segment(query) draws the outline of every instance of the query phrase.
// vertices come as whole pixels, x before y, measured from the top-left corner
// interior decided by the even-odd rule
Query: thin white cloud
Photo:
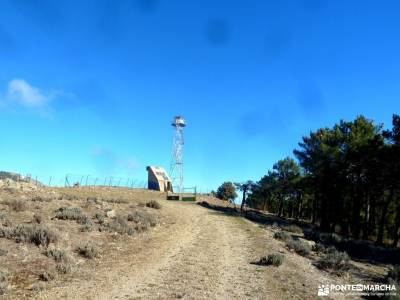
[[[54,113],[52,105],[55,100],[73,99],[75,96],[70,93],[66,93],[62,91],[53,89],[49,90],[43,90],[34,86],[25,80],[20,78],[14,78],[8,84],[8,86],[3,93],[0,90],[0,110],[13,111],[33,112],[45,117],[53,117]]]
[[[6,98],[10,101],[15,102],[21,105],[26,107],[37,108],[42,108],[50,103],[51,97],[43,94],[38,88],[31,85],[23,79],[14,79],[9,82],[7,94]]]

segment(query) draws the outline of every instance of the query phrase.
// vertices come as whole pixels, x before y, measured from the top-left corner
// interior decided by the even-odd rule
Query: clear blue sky
[[[169,169],[172,135],[171,118],[180,113],[187,119],[185,155],[185,186],[197,185],[203,188],[214,188],[223,181],[258,180],[280,158],[291,154],[303,135],[322,126],[330,126],[340,119],[351,119],[360,114],[389,126],[392,113],[399,113],[400,85],[400,1],[337,0],[333,1],[299,0],[273,1],[260,0],[234,1],[120,0],[66,1],[0,0],[0,125],[2,129],[0,144],[0,169],[45,176],[62,176],[66,173],[128,176],[140,179],[146,179],[145,165],[162,165]]]

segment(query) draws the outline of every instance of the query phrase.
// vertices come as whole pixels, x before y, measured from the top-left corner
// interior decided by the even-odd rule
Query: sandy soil
[[[97,261],[92,263],[92,268],[86,268],[77,276],[47,289],[35,296],[39,299],[172,299],[176,298],[191,299],[316,299],[318,284],[339,283],[338,278],[334,278],[312,266],[309,260],[286,250],[281,242],[274,239],[272,231],[266,230],[255,224],[242,218],[223,214],[192,203],[186,203],[162,201],[163,223],[151,231],[135,237],[124,247],[120,247],[120,243],[110,244],[110,250]],[[261,257],[276,250],[285,254],[285,263],[279,267],[267,267],[250,264]]]

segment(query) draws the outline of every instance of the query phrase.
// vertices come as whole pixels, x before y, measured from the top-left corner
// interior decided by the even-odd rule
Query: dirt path
[[[196,299],[315,299],[318,285],[333,281],[314,267],[304,258],[286,251],[279,242],[272,237],[272,233],[262,229],[255,224],[241,218],[230,216],[201,207],[195,204],[169,202],[164,204],[163,213],[166,217],[165,223],[151,232],[137,238],[137,243],[133,243],[128,253],[118,259],[113,257],[105,258],[96,266],[96,271],[89,274],[84,274],[60,287],[55,287],[39,295],[41,299],[169,299],[173,298]],[[285,262],[280,268],[252,265],[250,262],[272,251],[281,251],[285,253]]]

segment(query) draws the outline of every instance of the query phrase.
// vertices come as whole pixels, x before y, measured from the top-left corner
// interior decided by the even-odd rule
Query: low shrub
[[[118,204],[124,204],[128,203],[128,200],[120,198],[112,198],[110,199],[104,199],[102,200],[109,203]]]
[[[326,251],[326,255],[317,262],[317,266],[318,266],[323,269],[327,269],[339,272],[343,271],[348,270],[349,266],[350,259],[347,253],[338,251],[335,247],[329,247]]]
[[[33,284],[31,289],[36,292],[39,292],[44,290],[46,285],[45,284],[44,282],[37,282]]]
[[[312,250],[317,253],[324,253],[326,251],[326,247],[322,244],[321,243],[317,243],[312,246]]]
[[[157,225],[157,219],[154,215],[150,214],[145,211],[141,211],[137,210],[127,216],[128,221],[136,223],[135,224],[135,229],[139,231],[148,229],[149,227],[153,227]]]
[[[274,238],[277,239],[282,240],[284,241],[289,240],[291,239],[291,235],[288,233],[284,231],[279,231],[274,233]]]
[[[0,269],[0,282],[2,282],[7,281],[8,275],[9,275],[7,271],[2,269]]]
[[[282,265],[282,264],[284,260],[284,255],[279,253],[271,253],[273,254],[269,254],[267,257],[263,257],[255,264],[262,265],[269,265],[278,266]]]
[[[302,240],[298,240],[290,239],[286,241],[286,244],[288,248],[293,250],[298,254],[302,256],[306,256],[310,254],[311,250],[311,248],[309,244],[301,241]]]
[[[111,232],[116,232],[120,234],[124,234],[133,235],[135,232],[135,228],[131,226],[129,226],[125,218],[121,217],[122,216],[117,216],[112,222],[103,224],[103,228]]]
[[[59,262],[63,262],[68,261],[68,258],[66,253],[64,250],[56,249],[49,249],[42,253],[46,256],[54,259],[54,261]]]
[[[283,225],[282,230],[295,233],[302,233],[302,229],[299,226],[295,225],[287,225],[289,226],[284,226]]]
[[[97,204],[98,202],[97,197],[88,197],[87,199],[87,203],[93,204]]]
[[[335,245],[341,242],[342,239],[341,238],[338,234],[334,233],[320,233],[318,239],[321,242],[325,244],[331,245]]]
[[[80,207],[60,207],[56,212],[56,214],[55,218],[63,220],[74,220],[78,222],[76,223],[82,224],[86,224],[90,222],[89,218],[85,215]]]
[[[391,280],[393,282],[400,284],[400,266],[398,265],[396,266],[394,266],[393,269],[389,270],[388,275],[387,273],[387,278]]]
[[[31,197],[31,201],[36,202],[51,202],[52,199],[51,198],[47,198],[40,196],[36,196],[32,198]]]
[[[0,269],[0,295],[5,295],[8,291],[8,272],[4,270]]]
[[[54,280],[55,276],[55,274],[51,272],[47,271],[42,272],[39,276],[39,279],[43,281],[50,281]]]
[[[147,207],[157,209],[161,209],[161,205],[156,201],[154,200],[152,200],[146,203],[146,205]]]
[[[101,225],[105,223],[105,220],[106,216],[102,213],[97,212],[95,215],[95,218],[99,221],[97,222]]]
[[[38,214],[34,214],[33,217],[33,222],[39,224],[40,224],[44,221],[44,217],[42,215]]]
[[[52,230],[43,226],[22,224],[12,228],[0,228],[0,237],[4,237],[9,239],[13,239],[18,242],[23,242],[32,243],[38,246],[42,245],[47,247],[51,243],[56,242],[58,238],[57,234]]]
[[[81,233],[82,232],[92,232],[93,230],[92,224],[90,223],[88,223],[84,225],[80,228]]]
[[[3,256],[7,255],[8,251],[4,250],[5,249],[0,249],[0,256]]]
[[[93,245],[89,244],[84,244],[86,245],[78,246],[76,250],[78,254],[86,258],[90,259],[94,258],[98,256],[98,252],[97,248]]]
[[[4,282],[0,282],[0,295],[5,295],[8,291],[8,284],[5,280]]]
[[[78,200],[79,198],[79,197],[72,195],[61,195],[59,198],[59,200],[64,200],[62,199],[70,201],[74,200]]]
[[[67,262],[61,262],[56,265],[56,269],[58,273],[62,274],[66,274],[71,273],[72,269],[71,264]]]
[[[16,199],[15,200],[11,200],[6,202],[7,205],[14,211],[18,212],[25,211],[26,209],[26,204],[24,200]]]

